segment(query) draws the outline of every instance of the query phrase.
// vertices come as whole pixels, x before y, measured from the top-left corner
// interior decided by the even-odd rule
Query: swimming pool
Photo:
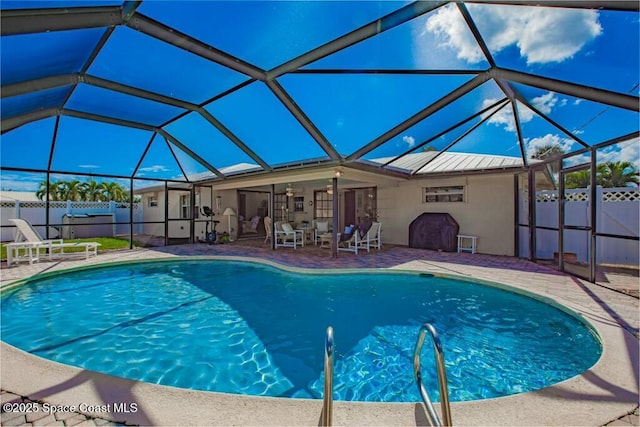
[[[602,351],[598,339],[590,328],[573,316],[540,301],[500,289],[452,279],[398,273],[300,274],[254,263],[194,260],[138,263],[90,269],[32,281],[2,296],[2,337],[6,342],[35,354],[70,365],[149,382],[203,390],[285,397],[320,397],[322,393],[322,365],[324,333],[328,324],[334,327],[336,339],[335,397],[344,400],[397,401],[419,401],[412,375],[411,358],[420,323],[431,321],[440,333],[444,346],[452,401],[483,399],[538,389],[569,378],[593,366]],[[424,379],[432,397],[438,401],[432,354],[425,349],[423,360]]]

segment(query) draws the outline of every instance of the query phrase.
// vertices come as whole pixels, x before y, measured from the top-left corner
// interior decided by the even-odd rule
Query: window
[[[274,210],[273,221],[288,221],[288,211],[287,196],[283,193],[281,194],[274,194]]]
[[[189,212],[190,214],[190,196],[188,195],[181,195],[180,198],[180,219],[189,219],[190,217]]]
[[[300,196],[298,196],[293,198],[294,202],[294,212],[304,212],[304,197]]]
[[[147,200],[148,200],[148,207],[157,207],[158,205],[158,200],[156,196],[149,196]]]
[[[464,191],[464,186],[447,186],[445,187],[428,187],[424,188],[424,199],[423,199],[425,203],[442,202],[465,202]]]
[[[314,218],[318,219],[325,218],[333,218],[333,195],[329,195],[326,191],[314,191]]]

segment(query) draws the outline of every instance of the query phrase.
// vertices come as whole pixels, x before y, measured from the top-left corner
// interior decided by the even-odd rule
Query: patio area
[[[639,299],[628,294],[638,287],[638,278],[618,274],[607,274],[606,288],[558,272],[545,266],[515,258],[476,254],[447,253],[387,245],[380,251],[359,254],[341,253],[337,259],[331,258],[329,250],[313,246],[302,248],[272,250],[258,238],[221,245],[194,244],[103,253],[89,261],[42,262],[38,264],[7,268],[3,265],[2,286],[35,274],[106,262],[121,262],[182,256],[259,258],[293,268],[387,268],[449,274],[502,283],[547,297],[579,313],[592,323],[602,338],[605,350],[601,359],[593,368],[579,376],[539,391],[484,401],[453,403],[452,410],[454,424],[462,425],[637,425],[638,377]],[[150,424],[253,425],[317,425],[323,402],[312,400],[262,398],[189,391],[113,378],[49,362],[2,344],[2,383],[3,401],[22,396],[41,402],[76,404],[83,402],[98,404],[121,400],[137,403],[139,410],[125,419],[90,411],[87,415],[102,418],[85,420],[90,425],[116,421],[142,425]],[[427,422],[421,404],[381,404],[350,402],[335,402],[334,421],[336,425],[423,425]],[[2,413],[3,426],[12,414],[11,424],[27,423],[29,419],[13,414]],[[547,409],[543,415],[538,410],[543,404]],[[64,420],[50,419],[61,426]],[[25,374],[39,371],[42,375]]]

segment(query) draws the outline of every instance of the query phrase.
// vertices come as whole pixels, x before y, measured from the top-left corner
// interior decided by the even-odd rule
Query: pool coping
[[[0,346],[2,389],[36,400],[78,407],[82,404],[101,407],[81,412],[118,422],[147,425],[318,425],[322,408],[321,400],[258,397],[189,390],[141,382],[110,376],[57,363],[29,354],[2,342]],[[584,295],[569,299],[558,290],[556,284],[536,285],[498,282],[471,275],[467,277],[425,270],[409,264],[385,269],[390,271],[425,272],[442,277],[452,277],[505,286],[546,302],[550,301],[574,312],[596,330],[603,344],[603,352],[599,361],[588,371],[558,384],[536,391],[498,398],[452,404],[452,417],[455,425],[601,425],[638,406],[638,339],[613,320],[606,309],[590,301],[583,301]],[[334,406],[334,425],[428,425],[422,403],[380,403],[335,401]],[[229,259],[262,263],[287,270],[320,273],[336,271],[294,267],[263,259],[237,256],[195,256],[191,257],[164,257],[157,260],[198,259]],[[124,413],[114,410],[113,403],[137,403],[137,412]],[[24,282],[27,278],[4,285],[2,291]],[[89,269],[124,262],[91,264]],[[339,272],[363,270],[357,269],[338,269]],[[140,259],[132,262],[147,262],[153,259]],[[110,410],[104,411],[106,403]]]

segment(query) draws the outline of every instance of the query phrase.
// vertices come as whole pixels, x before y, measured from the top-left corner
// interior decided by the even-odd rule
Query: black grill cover
[[[409,247],[436,250],[440,250],[448,252],[453,252],[457,251],[457,236],[459,232],[459,225],[451,215],[447,213],[423,213],[411,222],[409,229]]]

